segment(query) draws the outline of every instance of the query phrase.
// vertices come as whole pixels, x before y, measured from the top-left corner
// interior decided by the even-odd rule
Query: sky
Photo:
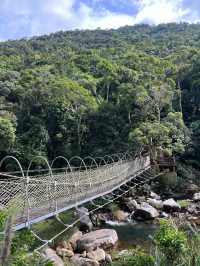
[[[0,40],[16,39],[51,33],[62,30],[85,29],[93,29],[100,28],[105,29],[116,28],[127,25],[132,25],[142,23],[147,23],[152,25],[156,25],[161,23],[176,22],[181,22],[185,21],[191,23],[195,23],[200,21],[200,0],[0,0]]]

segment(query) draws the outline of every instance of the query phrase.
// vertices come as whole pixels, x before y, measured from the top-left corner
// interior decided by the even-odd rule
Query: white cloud
[[[183,8],[182,4],[183,0],[138,0],[138,5],[139,11],[135,18],[134,23],[140,23],[145,22],[155,24],[173,22],[178,22],[184,19],[184,17],[188,14],[190,10],[187,8]]]
[[[79,14],[82,18],[81,24],[78,26],[83,29],[85,28],[88,29],[102,28],[103,29],[117,28],[124,25],[128,25],[133,24],[134,20],[133,16],[129,16],[129,15],[111,12],[105,9],[102,9],[99,13],[93,12],[95,11],[91,8],[90,8],[84,4],[83,3],[80,7]]]
[[[140,23],[144,23],[157,24],[161,23],[185,21],[191,22],[195,22],[199,21],[200,15],[200,5],[199,0],[89,0],[17,0],[0,0],[0,38],[5,39],[44,34],[60,30],[75,29],[94,29],[99,27],[103,29],[116,28],[126,25],[132,25]],[[116,7],[113,9],[109,7],[108,3]],[[96,1],[99,5],[94,5]],[[123,8],[118,8],[123,6]]]
[[[73,7],[75,3],[75,0],[46,0],[43,5],[42,12],[56,16],[61,17],[59,18],[69,19],[72,15],[73,17]]]

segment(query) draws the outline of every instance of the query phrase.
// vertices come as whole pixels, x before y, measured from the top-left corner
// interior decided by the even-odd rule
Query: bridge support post
[[[27,220],[26,218],[27,227],[30,228],[30,206],[29,191],[29,185],[30,179],[28,175],[27,175],[26,179],[25,190],[25,195],[26,199],[25,202],[25,206],[27,206]]]
[[[57,200],[57,181],[54,181],[54,196],[55,210],[56,215],[58,211]]]

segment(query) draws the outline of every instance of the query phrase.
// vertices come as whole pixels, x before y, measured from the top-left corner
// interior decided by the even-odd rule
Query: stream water
[[[119,239],[118,249],[121,250],[133,248],[139,246],[148,251],[149,251],[152,246],[152,243],[151,236],[153,236],[157,227],[157,225],[152,223],[136,222],[124,223],[120,223],[109,221],[105,226],[104,224],[104,228],[114,229],[117,231]]]

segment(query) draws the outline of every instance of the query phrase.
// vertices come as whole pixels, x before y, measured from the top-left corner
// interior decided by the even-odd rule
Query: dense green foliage
[[[128,252],[122,256],[118,256],[111,265],[112,266],[147,266],[199,266],[200,264],[199,247],[200,249],[200,235],[198,231],[191,227],[189,231],[190,235],[188,236],[188,231],[182,231],[171,221],[163,220],[157,230],[155,235],[152,240],[153,240],[152,247],[154,246],[151,251],[152,255],[150,255],[143,251],[136,249]]]
[[[142,251],[138,250],[134,250],[132,251],[128,251],[127,254],[122,255],[124,256],[121,256],[110,265],[114,266],[155,266],[155,261],[153,257],[153,256],[148,255]]]
[[[0,210],[0,266],[52,266],[52,263],[50,262],[39,253],[32,253],[36,240],[31,231],[27,230],[23,230],[19,232],[14,235],[12,228],[13,224],[12,222],[15,215],[17,209],[16,204],[12,203],[7,209]]]
[[[161,148],[169,154],[173,153],[178,155],[182,154],[182,159],[189,157],[191,165],[199,168],[199,137],[200,125],[199,114],[200,110],[199,75],[200,49],[200,25],[178,24],[171,23],[156,26],[140,25],[121,28],[117,30],[72,31],[55,33],[50,35],[0,43],[0,157],[9,153],[18,156],[25,166],[34,155],[44,155],[51,159],[59,154],[68,157],[75,155],[99,155],[124,151],[143,145],[148,145],[152,153],[156,157],[156,151]]]
[[[180,258],[186,251],[187,244],[187,240],[186,235],[182,232],[180,232],[176,226],[169,222],[164,220],[165,221],[161,221],[160,227],[156,234],[154,238],[156,244],[158,248],[164,255],[167,261],[172,264]]]

